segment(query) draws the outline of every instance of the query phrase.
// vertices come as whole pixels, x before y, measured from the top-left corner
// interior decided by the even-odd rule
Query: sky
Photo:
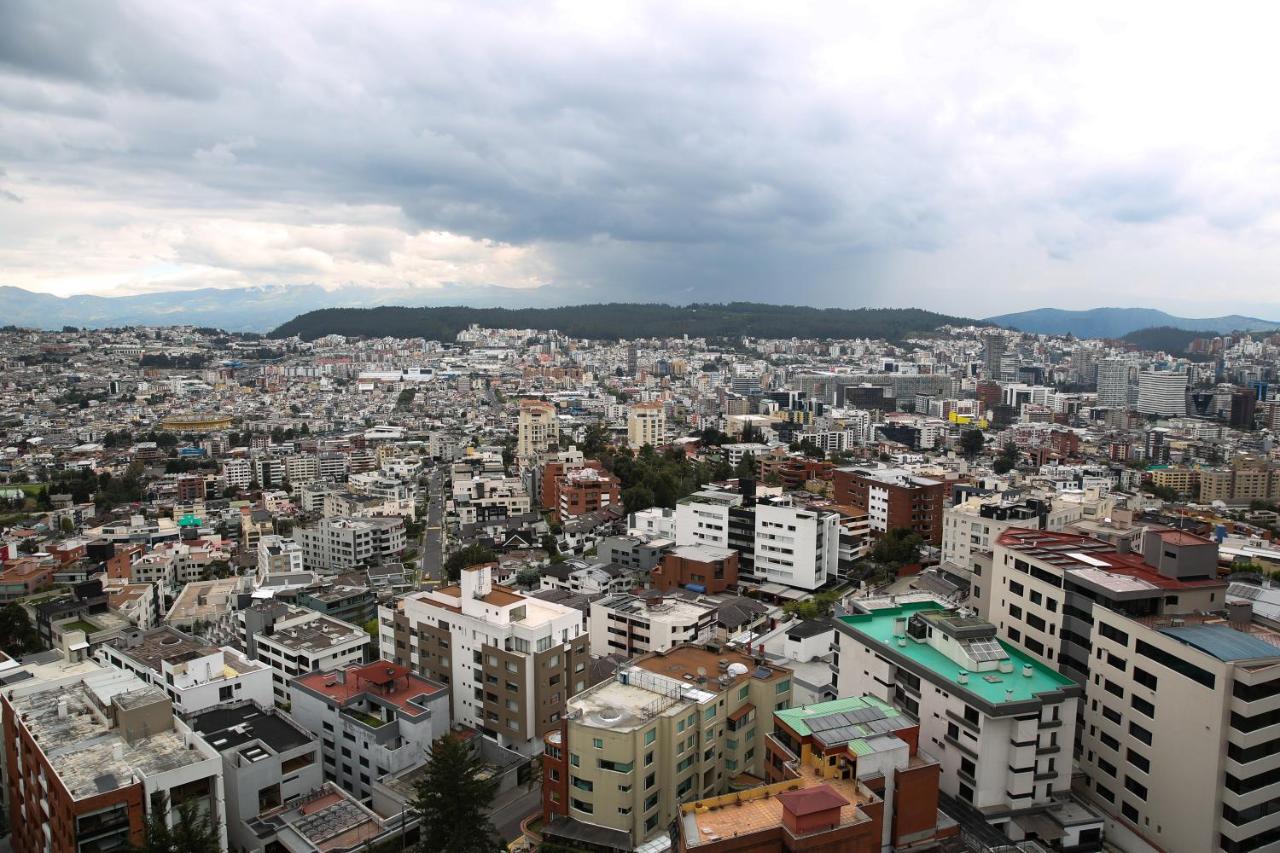
[[[1039,307],[1151,306],[1194,317],[1237,312],[1280,320],[1280,110],[1274,109],[1280,54],[1274,47],[1280,4],[789,2],[506,3],[150,2],[6,0],[0,4],[0,283],[58,295],[121,295],[197,288],[295,284],[382,288],[460,303],[480,292],[512,305],[612,301],[755,301],[822,306],[914,306],[974,317]]]

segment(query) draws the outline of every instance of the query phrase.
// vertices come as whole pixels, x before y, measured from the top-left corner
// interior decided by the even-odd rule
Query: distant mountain
[[[308,341],[330,333],[353,337],[419,337],[451,341],[458,332],[474,323],[491,328],[555,329],[573,337],[612,340],[637,337],[665,337],[686,334],[697,337],[735,337],[739,336],[825,338],[879,337],[897,340],[915,333],[926,333],[946,324],[970,324],[974,321],[916,309],[822,309],[749,303],[671,305],[618,303],[546,308],[394,307],[325,309],[303,314],[274,330],[271,337],[300,336]]]
[[[1164,326],[1141,329],[1124,335],[1121,340],[1135,345],[1144,351],[1159,351],[1178,354],[1184,353],[1191,342],[1206,333],[1197,331]]]
[[[1178,317],[1156,309],[1142,308],[1101,308],[1079,311],[1045,308],[996,316],[987,318],[987,322],[1030,333],[1064,335],[1069,333],[1081,338],[1120,338],[1132,332],[1148,328],[1163,327],[1217,334],[1240,330],[1265,331],[1280,329],[1280,323],[1241,315],[1232,315],[1208,318],[1190,318]]]

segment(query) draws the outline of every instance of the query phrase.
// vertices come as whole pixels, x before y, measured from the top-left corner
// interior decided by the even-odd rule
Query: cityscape
[[[12,850],[106,849],[135,841],[162,801],[206,815],[221,850],[380,850],[431,836],[420,798],[442,741],[456,740],[488,786],[480,817],[510,849],[646,850],[1254,850],[1268,847],[1280,677],[1280,507],[1278,333],[1184,336],[1181,351],[1150,351],[1125,339],[1079,339],[972,323],[913,332],[901,339],[703,338],[584,339],[549,329],[463,328],[453,339],[268,336],[185,326],[3,331],[0,391],[0,591],[4,604],[0,699],[6,733],[7,811]]]
[[[0,853],[1280,853],[1280,137],[1278,4],[931,2],[644,2],[0,0]]]

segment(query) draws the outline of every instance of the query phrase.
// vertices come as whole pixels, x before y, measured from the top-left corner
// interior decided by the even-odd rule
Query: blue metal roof
[[[1222,625],[1195,625],[1159,629],[1161,633],[1200,650],[1222,661],[1233,661],[1272,657],[1280,657],[1280,649],[1250,634]]]

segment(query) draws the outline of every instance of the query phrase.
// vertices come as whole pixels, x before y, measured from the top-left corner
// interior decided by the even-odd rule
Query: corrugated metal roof
[[[1162,628],[1160,632],[1224,661],[1250,660],[1259,658],[1280,657],[1280,649],[1264,641],[1244,632],[1235,630],[1224,625],[1194,625],[1189,626]]]

